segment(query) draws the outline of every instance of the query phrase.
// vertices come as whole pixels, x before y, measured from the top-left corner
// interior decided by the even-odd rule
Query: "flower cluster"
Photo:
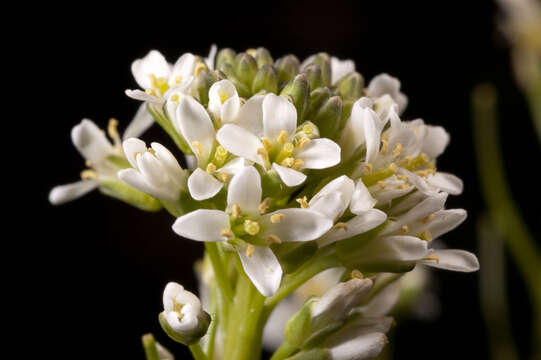
[[[173,282],[166,287],[161,324],[173,339],[193,347],[204,333],[207,351],[193,350],[195,358],[247,359],[254,355],[248,350],[260,344],[264,323],[278,304],[317,274],[329,269],[340,269],[341,275],[321,298],[310,298],[287,324],[284,341],[272,359],[361,359],[375,357],[384,345],[390,322],[376,302],[398,277],[419,265],[466,272],[479,269],[475,254],[432,246],[435,241],[467,218],[464,209],[445,209],[446,198],[462,192],[462,181],[454,175],[439,171],[435,164],[449,142],[449,135],[442,127],[425,124],[423,120],[404,121],[401,116],[408,102],[397,79],[384,73],[372,79],[366,87],[352,60],[341,60],[321,52],[301,62],[291,54],[275,60],[264,47],[237,54],[229,48],[217,52],[214,46],[206,59],[185,53],[172,65],[155,49],[132,63],[132,74],[141,89],[125,91],[128,96],[144,102],[121,142],[114,120],[109,127],[110,143],[93,122],[84,120],[72,130],[72,140],[91,168],[82,172],[83,181],[53,189],[49,199],[57,205],[99,187],[103,192],[146,210],[156,210],[163,207],[176,217],[171,229],[184,238],[205,242],[206,254],[200,267],[203,307],[197,297]],[[186,156],[187,169],[182,168],[173,153],[155,141],[150,147],[137,137],[155,120]],[[235,337],[236,325],[242,334]]]

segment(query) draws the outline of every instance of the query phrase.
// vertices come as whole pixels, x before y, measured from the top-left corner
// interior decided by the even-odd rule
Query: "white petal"
[[[426,230],[430,231],[432,238],[435,239],[459,226],[467,217],[467,212],[463,209],[451,209],[449,210],[441,210],[433,214],[433,217],[428,221],[417,221],[410,223],[409,228],[410,233],[415,234],[420,234]]]
[[[155,197],[165,199],[169,199],[173,196],[167,189],[163,189],[157,188],[150,183],[148,181],[140,172],[132,168],[120,170],[117,175],[120,180],[132,187],[140,191],[151,195]]]
[[[264,166],[264,163],[257,151],[263,146],[259,138],[247,130],[239,126],[231,124],[226,124],[217,132],[217,140],[224,148],[235,155],[239,156]]]
[[[335,345],[330,348],[331,360],[360,360],[371,359],[375,357],[380,353],[387,342],[388,342],[386,336],[382,333],[375,332],[359,335],[352,335],[347,340]]]
[[[332,80],[332,84],[335,84],[339,80],[350,73],[355,71],[355,63],[349,59],[345,60],[341,60],[335,57],[331,57],[331,68]]]
[[[401,282],[397,279],[389,284],[371,299],[367,304],[360,307],[358,311],[366,316],[383,316],[389,313],[399,301],[401,293]],[[376,277],[376,283],[385,281],[385,277],[393,276],[393,274],[382,273]]]
[[[433,267],[448,270],[462,272],[471,272],[479,270],[479,263],[477,257],[473,254],[467,251],[462,250],[448,249],[443,250],[435,250],[432,254],[437,256],[440,259],[437,261],[431,260],[427,260],[423,261],[424,264]]]
[[[461,179],[452,174],[445,173],[441,172],[437,172],[433,175],[429,175],[426,179],[427,183],[435,187],[452,195],[458,195],[462,193],[463,189],[463,183]]]
[[[184,187],[186,178],[186,171],[183,170],[178,162],[171,152],[161,144],[154,142],[150,145],[154,151],[154,155],[157,157],[164,168],[166,170],[169,177],[176,185],[180,187]]]
[[[263,101],[265,97],[264,95],[255,95],[246,101],[246,102],[240,109],[236,119],[234,123],[244,128],[259,137],[263,137]]]
[[[226,238],[219,234],[224,230],[230,230],[229,217],[224,211],[215,210],[199,209],[182,216],[176,220],[172,227],[175,233],[186,238],[199,241],[211,241],[213,242],[226,240]]]
[[[334,166],[340,162],[340,147],[334,142],[326,138],[312,140],[306,144],[300,152],[295,156],[303,160],[304,164],[302,166],[303,169],[323,169]]]
[[[212,149],[215,136],[215,132],[214,127],[210,118],[204,107],[196,100],[189,96],[180,97],[178,106],[176,112],[176,118],[177,126],[183,136],[198,159],[200,167],[206,165]],[[201,146],[201,154],[194,145],[194,142],[198,142]]]
[[[236,117],[240,108],[240,100],[236,89],[232,82],[228,80],[220,80],[212,85],[209,91],[209,101],[208,108],[215,118],[220,118],[225,123],[233,121]]]
[[[296,241],[297,242],[314,240],[318,238],[328,231],[333,226],[333,221],[327,217],[315,211],[309,209],[291,208],[278,210],[262,216],[261,221],[264,231],[262,235],[264,237],[271,235],[276,235],[284,242]],[[279,222],[274,224],[270,220],[271,216],[277,213],[280,213],[286,216]]]
[[[361,213],[346,222],[347,226],[346,228],[340,228],[332,229],[318,241],[318,245],[322,247],[343,239],[346,239],[368,231],[382,224],[387,218],[387,214],[377,209],[371,209]]]
[[[347,121],[340,140],[342,155],[345,160],[349,158],[359,146],[363,144],[365,139],[364,134],[364,126],[365,108],[370,107],[372,103],[369,98],[364,97],[356,101],[353,105],[350,117]]]
[[[344,202],[344,200],[340,193],[336,192],[334,193],[330,193],[320,197],[317,201],[310,201],[310,209],[324,215],[335,222],[344,212],[347,208],[347,206]]]
[[[239,171],[246,166],[246,162],[245,158],[237,157],[229,161],[216,171],[219,173],[224,173],[232,175],[236,174]]]
[[[186,168],[190,170],[195,170],[193,169],[197,168],[197,158],[193,155],[185,155]]]
[[[190,176],[187,183],[190,194],[194,199],[199,201],[211,198],[215,196],[219,192],[223,186],[223,183],[218,180],[213,176],[205,171],[199,168],[197,168]]]
[[[296,170],[289,168],[273,163],[272,167],[278,174],[280,178],[285,185],[291,187],[299,185],[303,183],[306,179],[306,175]]]
[[[370,163],[373,162],[377,155],[379,150],[381,136],[381,132],[383,128],[384,123],[379,117],[373,110],[369,108],[365,108],[364,111],[363,124],[365,140],[366,148],[366,159],[365,161]]]
[[[152,154],[150,152],[146,152],[136,156],[137,167],[139,171],[152,186],[156,188],[163,188],[167,185],[168,179],[168,175],[160,161]]]
[[[133,137],[138,137],[148,129],[154,123],[154,119],[150,114],[147,109],[147,105],[143,103],[140,106],[135,116],[126,129],[123,134],[123,139],[127,139]]]
[[[137,154],[142,154],[146,152],[147,148],[145,142],[137,138],[129,138],[124,140],[122,145],[124,153],[127,159],[132,166],[132,167],[138,169],[136,159]]]
[[[282,269],[276,257],[270,248],[263,246],[250,245],[255,249],[248,257],[246,250],[247,245],[241,246],[235,246],[238,253],[245,272],[259,292],[266,297],[273,295],[279,288],[282,276]]]
[[[133,99],[145,102],[160,104],[164,102],[163,98],[158,97],[148,94],[145,92],[138,89],[134,90],[129,89],[125,90],[125,94],[129,97]]]
[[[107,157],[115,154],[113,146],[111,144],[107,139],[104,133],[97,127],[95,123],[87,119],[83,119],[80,123],[73,128],[71,132],[71,138],[74,145],[84,158],[95,164],[99,164]]]
[[[189,79],[193,75],[196,64],[196,59],[194,55],[190,53],[186,53],[179,57],[179,58],[174,65],[169,80],[169,84],[171,87],[177,84],[177,77],[181,76],[181,82],[184,82]]]
[[[99,186],[99,182],[92,180],[83,180],[78,182],[57,186],[52,189],[49,194],[49,202],[54,205],[60,205],[65,203],[76,199],[84,195],[93,190]]]
[[[377,201],[374,199],[369,191],[362,181],[363,180],[359,179],[356,184],[355,189],[352,195],[350,210],[355,214],[359,214],[373,208]]]
[[[283,130],[287,131],[287,137],[288,141],[295,133],[297,124],[297,115],[295,106],[293,104],[283,97],[271,93],[266,95],[263,101],[263,126],[264,136],[274,142]]]
[[[387,261],[402,261],[406,262],[413,261],[417,261],[422,259],[428,255],[427,242],[416,237],[410,236],[388,236],[374,239],[366,248],[365,252],[368,262]]]
[[[422,149],[430,158],[435,158],[443,153],[448,144],[450,140],[450,136],[445,130],[445,129],[439,126],[428,126],[428,133],[424,139],[424,143]]]
[[[214,44],[212,44],[210,49],[209,54],[207,58],[205,58],[205,61],[210,70],[214,70],[215,64],[215,59],[217,51],[217,46]]]
[[[334,193],[338,193],[342,198],[347,207],[354,191],[355,186],[353,180],[346,176],[347,175],[343,175],[333,180],[323,187],[317,194],[313,196],[309,203],[309,206],[313,206],[321,197]]]
[[[134,77],[139,86],[144,89],[147,89],[151,87],[151,81],[149,75],[152,74],[158,78],[161,77],[168,79],[170,74],[170,66],[162,54],[156,50],[151,50],[144,58],[135,60],[131,66],[131,70]]]
[[[367,90],[367,94],[371,97],[375,98],[388,94],[394,99],[399,106],[399,111],[402,113],[407,105],[408,99],[404,94],[400,92],[400,81],[396,78],[384,73],[377,76],[372,79],[368,86]]]
[[[251,214],[258,214],[258,207],[261,201],[262,193],[261,178],[257,170],[252,166],[248,166],[243,168],[234,175],[229,184],[227,198],[228,208],[229,208],[236,204],[240,207],[241,211]]]

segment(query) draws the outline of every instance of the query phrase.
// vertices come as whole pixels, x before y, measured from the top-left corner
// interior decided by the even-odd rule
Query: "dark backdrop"
[[[61,207],[51,207],[47,202],[47,193],[52,186],[76,180],[85,165],[68,138],[71,127],[86,116],[104,127],[110,117],[116,117],[125,126],[139,105],[124,95],[124,89],[136,87],[130,72],[130,63],[154,48],[163,52],[171,62],[186,51],[206,55],[211,43],[241,51],[249,47],[266,46],[276,58],[293,52],[301,59],[315,52],[326,51],[338,57],[355,59],[358,71],[368,79],[383,71],[399,77],[410,100],[405,118],[423,117],[428,123],[446,126],[453,139],[438,167],[458,175],[466,182],[463,196],[450,198],[448,206],[466,208],[471,215],[463,225],[445,237],[450,246],[476,252],[475,222],[484,209],[479,191],[472,140],[469,98],[472,87],[482,81],[494,82],[501,91],[506,165],[515,194],[531,227],[540,221],[539,212],[533,205],[532,188],[538,181],[525,180],[533,161],[539,163],[538,145],[521,95],[514,85],[505,43],[496,30],[496,10],[492,1],[434,2],[430,5],[408,1],[372,4],[310,1],[286,4],[257,2],[250,5],[228,2],[217,6],[203,1],[193,5],[155,2],[128,6],[120,13],[107,8],[96,9],[81,4],[74,8],[43,6],[34,10],[25,58],[31,62],[39,61],[39,72],[29,74],[45,86],[37,92],[23,95],[37,98],[39,104],[25,105],[35,111],[33,133],[40,142],[31,169],[39,171],[39,182],[32,185],[37,191],[30,204],[38,208],[38,225],[26,227],[17,242],[36,259],[31,260],[33,270],[20,281],[23,287],[33,284],[29,301],[40,325],[39,337],[18,333],[18,337],[44,354],[54,351],[59,358],[96,359],[144,359],[139,336],[152,331],[161,342],[183,358],[188,352],[167,339],[159,327],[156,316],[161,310],[161,295],[166,282],[174,280],[195,291],[197,286],[192,269],[193,261],[203,253],[201,244],[181,239],[171,232],[172,218],[164,212],[147,214],[96,193]],[[400,322],[393,342],[399,358],[488,358],[487,341],[478,298],[478,275],[436,271],[442,305],[441,319],[435,323],[408,320]],[[509,268],[513,329],[523,353],[529,349],[529,313],[527,295],[511,262]],[[172,145],[157,126],[142,137]]]

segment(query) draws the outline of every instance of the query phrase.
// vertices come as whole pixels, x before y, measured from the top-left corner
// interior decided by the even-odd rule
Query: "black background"
[[[133,3],[120,12],[107,8],[41,6],[28,21],[30,32],[23,44],[23,72],[29,76],[22,113],[32,116],[32,134],[37,140],[26,159],[35,192],[16,216],[26,220],[14,242],[21,246],[17,285],[22,288],[24,331],[14,333],[28,348],[60,358],[95,359],[144,359],[139,337],[149,331],[181,358],[188,358],[187,350],[166,338],[157,322],[164,285],[173,279],[194,292],[197,287],[191,264],[203,253],[201,244],[180,238],[171,231],[172,218],[164,212],[147,214],[95,193],[58,208],[47,204],[47,192],[55,185],[75,181],[85,165],[69,139],[70,128],[86,116],[104,127],[110,117],[117,117],[122,125],[128,124],[139,103],[124,96],[124,89],[137,87],[130,74],[130,63],[154,48],[163,52],[171,63],[185,51],[206,56],[212,43],[240,51],[250,47],[266,46],[275,58],[291,52],[301,58],[322,50],[342,58],[352,58],[366,80],[384,71],[398,77],[410,100],[405,119],[424,118],[428,123],[445,126],[451,134],[452,141],[437,167],[456,174],[465,181],[465,194],[450,199],[447,206],[467,208],[470,216],[462,226],[444,237],[448,245],[476,252],[475,221],[484,210],[475,165],[469,98],[472,87],[479,82],[493,82],[501,93],[503,146],[513,191],[532,229],[541,219],[534,202],[540,198],[534,166],[539,164],[538,144],[522,96],[514,84],[505,41],[497,29],[497,12],[491,0],[448,2],[380,2],[376,4],[332,2],[253,3],[249,5],[229,2],[216,5],[202,1],[189,7],[179,3]],[[442,305],[441,319],[434,323],[406,320],[399,323],[393,342],[398,359],[489,358],[478,296],[478,275],[436,271]],[[527,295],[511,261],[508,267],[513,331],[523,355],[529,352],[530,313]],[[172,145],[156,125],[142,138]]]

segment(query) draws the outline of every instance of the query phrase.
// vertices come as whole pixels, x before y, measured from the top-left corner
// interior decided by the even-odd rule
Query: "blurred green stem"
[[[493,86],[487,84],[478,86],[474,91],[472,96],[474,127],[474,140],[476,148],[478,166],[482,192],[497,230],[501,234],[529,289],[534,310],[534,342],[535,346],[541,346],[541,281],[539,275],[541,267],[541,261],[538,250],[533,239],[520,215],[519,208],[514,202],[507,183],[503,166],[503,158],[500,148],[499,133],[497,125],[496,92]]]

